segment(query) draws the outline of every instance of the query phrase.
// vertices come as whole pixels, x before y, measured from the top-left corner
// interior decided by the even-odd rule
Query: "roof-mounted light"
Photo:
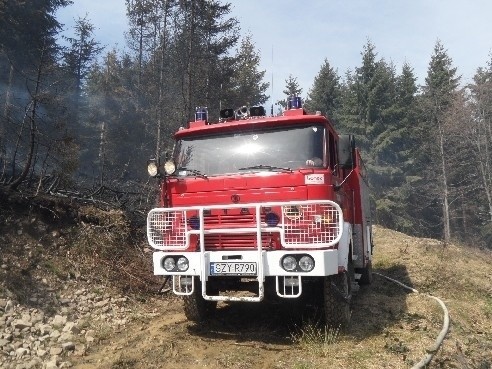
[[[236,119],[242,119],[247,118],[250,114],[249,108],[247,106],[243,106],[239,108],[238,108],[235,113],[236,115]]]
[[[253,106],[255,107],[250,107],[250,116],[255,117],[261,116],[265,116],[266,114],[265,108],[262,106]]]
[[[234,119],[235,114],[233,109],[224,109],[220,110],[220,118],[223,120],[229,120]]]
[[[156,177],[159,173],[159,165],[157,160],[152,158],[153,159],[148,160],[147,164],[147,168],[149,176],[154,177]]]
[[[301,109],[302,107],[301,97],[297,96],[290,96],[288,100],[288,110],[293,109]]]
[[[208,116],[208,112],[206,107],[196,107],[195,117],[195,121],[207,121]]]

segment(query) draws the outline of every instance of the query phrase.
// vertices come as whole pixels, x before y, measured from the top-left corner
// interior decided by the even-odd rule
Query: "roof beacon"
[[[195,121],[207,121],[208,112],[206,107],[196,107],[195,117]]]
[[[301,97],[297,96],[293,96],[288,98],[288,110],[293,109],[301,109],[302,107]]]

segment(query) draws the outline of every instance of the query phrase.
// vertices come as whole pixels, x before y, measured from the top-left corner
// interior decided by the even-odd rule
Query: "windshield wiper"
[[[257,170],[255,169],[274,171],[282,171],[293,172],[291,168],[285,167],[280,167],[267,165],[263,165],[259,164],[261,165],[247,166],[249,167],[238,168],[238,170]]]
[[[190,174],[196,176],[206,179],[208,178],[206,174],[204,174],[198,170],[193,169],[184,167],[180,167],[177,171],[178,173],[182,171],[186,171],[186,175]]]

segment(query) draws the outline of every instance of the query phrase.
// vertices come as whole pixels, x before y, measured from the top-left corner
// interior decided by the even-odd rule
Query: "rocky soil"
[[[85,355],[88,349],[97,343],[98,338],[104,330],[113,331],[124,328],[128,321],[129,315],[133,314],[131,299],[127,296],[107,293],[107,288],[93,284],[89,281],[67,281],[61,290],[54,289],[45,278],[37,282],[42,286],[40,291],[29,297],[27,303],[21,304],[17,302],[12,294],[7,293],[0,298],[0,367],[7,369],[18,369],[41,368],[51,369],[73,367],[71,357]],[[2,273],[8,273],[8,268],[5,263],[2,267]]]

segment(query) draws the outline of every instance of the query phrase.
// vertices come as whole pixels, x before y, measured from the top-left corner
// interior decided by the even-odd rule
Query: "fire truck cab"
[[[246,107],[222,110],[218,122],[209,122],[207,109],[198,108],[193,122],[175,132],[175,144],[171,159],[162,163],[152,159],[148,164],[149,174],[159,178],[160,194],[160,207],[150,210],[147,220],[148,243],[154,248],[153,259],[154,275],[171,276],[174,294],[184,296],[184,310],[188,319],[198,322],[210,317],[219,301],[259,302],[270,299],[292,299],[310,297],[321,302],[327,324],[346,327],[350,320],[350,302],[358,284],[369,284],[372,279],[372,232],[366,171],[352,135],[338,135],[330,120],[319,113],[309,114],[302,108],[300,97],[289,99],[289,108],[280,116],[266,116],[264,107]]]

